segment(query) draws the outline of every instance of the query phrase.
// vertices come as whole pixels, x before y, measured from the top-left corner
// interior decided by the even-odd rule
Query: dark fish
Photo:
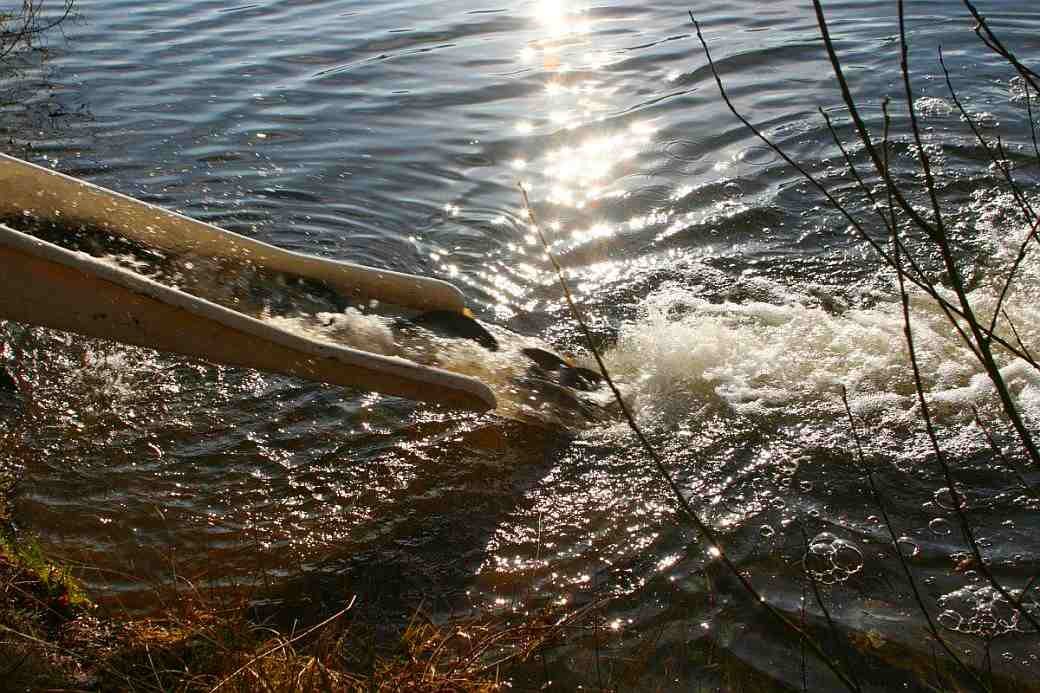
[[[575,365],[567,359],[553,352],[539,348],[530,347],[522,349],[522,353],[529,358],[540,368],[551,373],[555,373],[560,385],[570,388],[585,391],[592,391],[597,389],[602,381],[602,376],[596,371]]]
[[[571,367],[570,362],[561,356],[553,352],[539,348],[529,347],[521,350],[523,354],[532,360],[538,366],[548,371],[553,371]]]
[[[578,366],[574,366],[560,371],[560,381],[562,385],[575,389],[586,391],[593,391],[599,388],[603,380],[602,376],[599,372],[586,368]]]
[[[446,310],[440,310],[423,313],[407,321],[411,324],[421,326],[435,332],[445,333],[451,336],[472,339],[488,350],[494,352],[499,350],[499,344],[497,339],[475,319],[465,314]]]
[[[0,365],[0,392],[4,392],[17,393],[19,390],[17,383],[14,377],[7,368],[8,367]]]

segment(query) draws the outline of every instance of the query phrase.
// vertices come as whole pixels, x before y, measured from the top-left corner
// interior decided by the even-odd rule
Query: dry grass
[[[353,616],[354,601],[313,626],[285,633],[256,616],[253,591],[207,592],[191,588],[156,595],[156,603],[169,605],[157,616],[136,619],[100,616],[68,573],[47,562],[35,548],[17,545],[9,539],[0,544],[0,679],[5,689],[260,693],[323,691],[389,691],[484,692],[502,690],[504,672],[565,639],[567,633],[602,605],[597,602],[577,610],[544,610],[517,621],[507,616],[487,614],[437,624],[418,611],[393,642],[378,642],[370,625]]]

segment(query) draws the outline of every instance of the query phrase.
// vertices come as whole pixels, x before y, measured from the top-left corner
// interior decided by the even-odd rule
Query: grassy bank
[[[253,590],[204,591],[187,585],[154,588],[155,604],[163,605],[146,618],[113,615],[95,607],[71,573],[44,555],[34,540],[16,535],[0,502],[3,527],[0,542],[0,690],[152,691],[479,691],[500,691],[509,668],[530,660],[543,649],[560,642],[566,631],[580,625],[593,608],[526,614],[519,623],[507,616],[485,615],[436,624],[419,611],[393,637],[377,636],[368,616],[354,617],[354,601],[316,623],[279,629],[280,614],[254,608],[261,600]]]
[[[85,672],[74,652],[77,626],[90,619],[90,606],[75,583],[66,572],[43,560],[33,546],[20,546],[5,538],[0,543],[0,663],[0,679],[7,690],[32,690],[49,687],[78,688],[85,680]]]
[[[68,572],[44,558],[33,544],[7,538],[0,545],[0,682],[4,690],[176,691],[356,691],[364,690],[499,691],[503,666],[528,656],[560,632],[557,620],[537,617],[520,627],[476,619],[438,627],[418,614],[393,644],[377,645],[369,628],[351,618],[349,605],[321,622],[295,632],[283,632],[258,620],[248,600],[225,594],[213,603],[197,592],[180,593],[166,613],[137,620],[102,614],[93,606]]]
[[[137,619],[106,614],[94,606],[70,571],[43,554],[36,541],[16,533],[8,515],[10,480],[0,479],[0,690],[193,691],[345,691],[368,690],[498,691],[502,665],[526,656],[554,638],[568,618],[534,618],[522,628],[480,619],[437,627],[417,613],[393,644],[377,645],[370,629],[350,616],[352,603],[316,624],[285,633],[257,618],[254,595],[234,590],[208,593],[193,589],[156,588],[156,603],[170,605],[148,618]]]

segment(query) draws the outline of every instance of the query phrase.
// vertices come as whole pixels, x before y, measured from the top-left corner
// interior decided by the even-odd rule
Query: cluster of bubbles
[[[1008,88],[1008,94],[1010,102],[1016,104],[1025,105],[1027,101],[1027,85],[1024,79],[1020,76],[1016,76],[1009,81]]]
[[[824,532],[815,536],[809,543],[802,561],[805,572],[813,581],[824,584],[835,584],[844,582],[864,568],[864,559],[861,550],[853,543],[828,532]]]
[[[941,610],[938,619],[942,626],[952,631],[990,638],[1018,631],[1021,614],[1019,610],[1011,606],[1005,598],[991,585],[969,585],[939,597],[938,604]]]

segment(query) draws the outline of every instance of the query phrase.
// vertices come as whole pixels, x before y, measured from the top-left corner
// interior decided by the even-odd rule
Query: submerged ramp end
[[[252,368],[468,410],[484,411],[496,408],[496,398],[488,386],[473,378],[401,359],[313,341],[97,260],[82,253],[72,252],[0,224],[0,318],[99,337],[229,365]]]

